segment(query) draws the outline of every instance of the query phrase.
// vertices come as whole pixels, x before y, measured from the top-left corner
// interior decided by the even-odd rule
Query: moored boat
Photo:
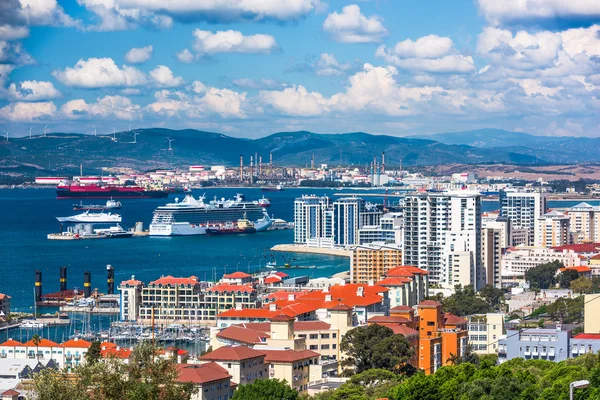
[[[74,210],[99,210],[122,209],[122,203],[111,198],[107,201],[105,205],[88,204],[84,204],[81,201],[80,204],[74,204]]]

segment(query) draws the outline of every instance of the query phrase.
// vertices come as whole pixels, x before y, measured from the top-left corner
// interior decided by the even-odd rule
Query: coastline
[[[333,256],[350,258],[352,253],[350,250],[337,249],[323,248],[310,247],[305,245],[285,244],[279,244],[274,246],[270,249],[271,251],[280,252],[307,253]]]

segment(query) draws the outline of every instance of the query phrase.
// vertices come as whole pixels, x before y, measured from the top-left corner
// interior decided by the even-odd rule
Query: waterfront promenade
[[[350,250],[312,247],[304,245],[288,244],[279,244],[274,246],[269,250],[276,252],[283,252],[304,253],[317,254],[335,256],[345,257],[350,258],[352,253]]]

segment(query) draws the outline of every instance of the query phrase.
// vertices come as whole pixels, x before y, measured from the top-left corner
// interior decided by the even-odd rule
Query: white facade
[[[304,195],[300,198],[295,199],[294,204],[294,242],[298,244],[306,244],[310,239],[329,238],[333,238],[333,228],[331,225],[330,201],[329,197],[307,196]]]
[[[587,241],[592,241],[596,243],[600,242],[600,207],[591,205],[587,203],[580,203],[568,209],[567,214],[569,218],[570,224],[569,228],[573,242],[578,244]]]
[[[485,284],[485,272],[482,267],[481,250],[481,197],[479,193],[462,191],[453,193],[438,194],[430,193],[409,195],[405,198],[404,213],[405,217],[404,240],[404,264],[417,266],[428,271],[430,282],[445,287],[452,287],[457,280],[465,283],[468,279],[477,289]]]
[[[564,214],[556,211],[552,211],[541,216],[538,221],[538,228],[535,233],[535,246],[548,247],[555,247],[570,244],[570,218]]]
[[[538,265],[555,261],[560,261],[566,267],[581,266],[581,260],[578,253],[571,250],[566,250],[560,251],[548,248],[523,246],[510,249],[503,255],[501,263],[502,267],[502,280],[508,280],[523,277],[526,271]]]
[[[498,215],[491,217],[482,216],[482,229],[492,229],[496,230],[500,232],[500,244],[501,248],[507,248],[513,246],[511,235],[512,229],[511,223],[509,219],[505,217],[501,217]]]
[[[538,221],[541,216],[546,213],[547,205],[547,194],[539,192],[531,192],[519,191],[512,189],[501,190],[499,195],[500,207],[500,216],[509,218],[514,228],[525,228],[527,231],[527,240],[526,244],[530,246],[535,244],[535,232],[538,227]]]
[[[392,243],[402,246],[404,233],[404,221],[402,213],[395,212],[384,214],[381,218],[379,225],[363,225],[361,229],[359,229],[359,245],[377,242]]]
[[[468,327],[469,335],[469,344],[473,352],[479,354],[497,354],[498,350],[498,341],[504,337],[504,315],[500,313],[490,313],[486,314],[478,314],[466,317],[469,321]]]

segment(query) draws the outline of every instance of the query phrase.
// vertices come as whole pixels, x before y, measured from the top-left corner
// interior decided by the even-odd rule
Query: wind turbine
[[[94,136],[96,137],[97,136],[96,127],[95,126],[91,126],[94,128]]]
[[[140,133],[136,131],[133,132],[134,138],[133,144],[134,142],[134,144],[137,143],[137,135]]]
[[[116,130],[114,126],[113,127],[113,139],[111,140],[116,141]]]
[[[9,131],[7,130],[3,131],[5,132],[6,141],[9,141]]]
[[[131,119],[130,117],[128,127],[128,131],[131,132]]]
[[[47,124],[44,128],[44,131],[43,136],[46,137],[46,130],[48,126]]]
[[[31,140],[32,136],[32,127],[30,127],[29,130],[29,137]]]
[[[167,138],[167,139],[169,142],[169,146],[167,150],[170,151],[172,151],[173,150],[171,144],[174,140],[174,139]]]

